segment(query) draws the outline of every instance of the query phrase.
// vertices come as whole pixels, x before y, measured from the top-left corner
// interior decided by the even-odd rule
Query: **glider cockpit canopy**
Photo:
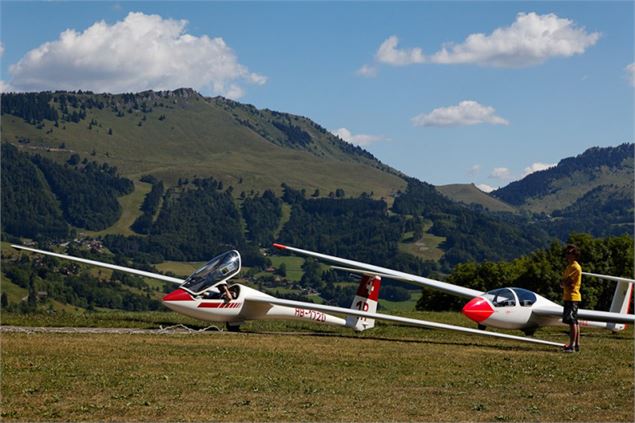
[[[500,288],[489,291],[481,296],[487,299],[496,307],[507,307],[519,305],[524,307],[529,306],[535,303],[537,299],[536,295],[531,291],[521,288]]]
[[[207,263],[188,277],[181,287],[193,294],[199,294],[207,290],[213,286],[223,282],[235,276],[240,272],[241,266],[241,260],[239,252],[235,250],[231,250],[213,258]]]

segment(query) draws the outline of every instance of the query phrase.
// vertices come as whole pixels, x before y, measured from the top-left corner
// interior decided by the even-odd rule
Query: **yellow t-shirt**
[[[564,270],[563,277],[563,281],[566,281],[563,285],[563,301],[581,301],[581,296],[580,292],[582,271],[580,266],[576,260]],[[571,281],[569,280],[573,279],[574,283],[572,288],[568,285],[567,281]]]

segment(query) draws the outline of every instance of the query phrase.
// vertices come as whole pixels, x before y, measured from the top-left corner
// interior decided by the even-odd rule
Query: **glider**
[[[241,267],[241,258],[239,252],[235,250],[228,251],[215,257],[193,273],[187,279],[182,279],[107,263],[16,245],[11,246],[17,249],[28,251],[129,273],[141,276],[178,284],[178,288],[162,298],[163,304],[176,312],[201,320],[226,323],[231,330],[247,320],[302,320],[351,328],[357,331],[362,331],[374,327],[375,319],[417,327],[448,330],[488,337],[561,347],[562,343],[501,333],[489,332],[464,327],[384,314],[376,312],[382,274],[374,272],[364,272],[350,308],[338,307],[277,298],[239,283],[228,284],[231,279],[239,274]],[[227,297],[224,287],[227,287],[231,298]],[[335,316],[331,313],[345,315],[345,318]]]
[[[337,264],[334,268],[358,273],[375,275],[439,290],[449,294],[470,298],[461,311],[464,315],[478,324],[479,328],[493,327],[503,329],[518,329],[531,336],[539,327],[545,326],[562,325],[562,307],[542,296],[526,289],[513,287],[504,287],[485,292],[373,265],[292,247],[277,243],[273,246],[281,250],[315,258],[330,263]],[[623,330],[627,323],[635,323],[635,316],[628,311],[635,281],[631,279],[583,272],[584,275],[607,279],[618,282],[609,312],[579,309],[578,314],[581,325],[605,328],[615,331]]]

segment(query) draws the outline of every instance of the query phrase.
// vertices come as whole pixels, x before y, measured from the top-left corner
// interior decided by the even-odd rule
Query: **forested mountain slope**
[[[577,156],[561,160],[556,167],[531,174],[524,178],[492,193],[496,197],[523,210],[547,215],[543,226],[553,236],[564,239],[572,232],[584,232],[599,236],[633,234],[634,212],[634,144],[623,144],[616,147],[592,148]]]
[[[521,180],[512,183],[491,193],[495,197],[520,208],[538,213],[544,212],[550,214],[557,210],[565,210],[590,192],[599,188],[595,195],[602,190],[613,193],[620,192],[625,200],[630,200],[631,206],[633,201],[634,149],[635,143],[618,145],[617,147],[592,147],[576,157],[569,157],[561,160],[557,166],[545,170],[532,173]],[[607,194],[604,199],[611,202],[615,197],[610,198]]]

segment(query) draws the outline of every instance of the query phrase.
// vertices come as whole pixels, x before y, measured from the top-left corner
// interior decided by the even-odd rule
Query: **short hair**
[[[576,259],[579,258],[580,253],[578,248],[576,245],[572,244],[568,244],[565,248],[565,255],[569,255],[569,254],[573,255]]]

